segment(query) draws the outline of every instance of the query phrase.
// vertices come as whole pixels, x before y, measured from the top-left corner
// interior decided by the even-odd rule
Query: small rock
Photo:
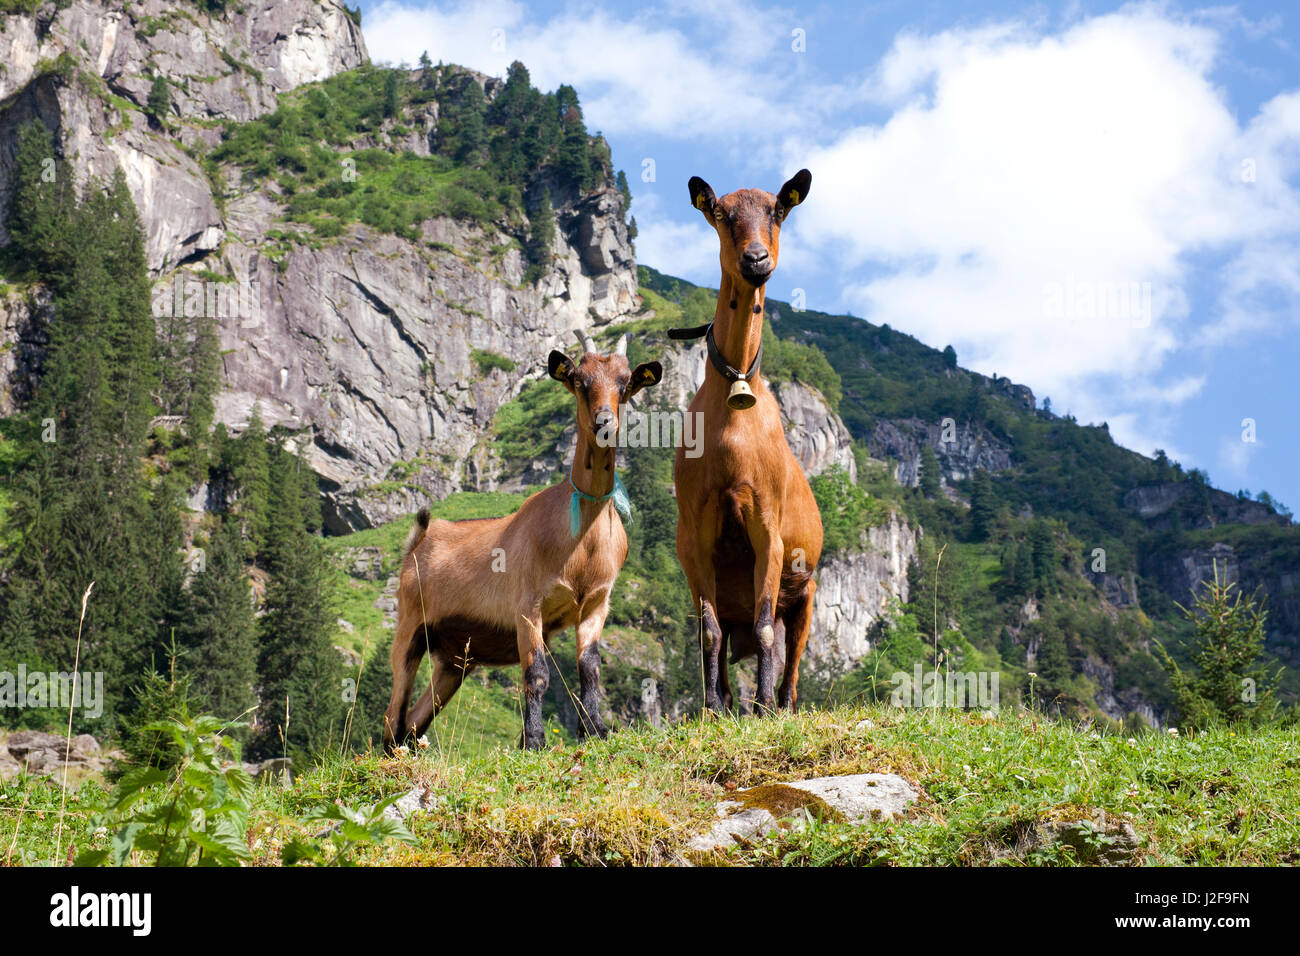
[[[337,626],[346,633],[351,634],[355,632],[355,626],[349,621],[339,617],[336,622]]]
[[[1071,847],[1080,863],[1107,866],[1135,865],[1140,862],[1141,838],[1131,823],[1125,820],[1108,816],[1104,810],[1097,810],[1091,818],[1066,821],[1041,821],[1033,825],[1016,843],[1012,852],[1017,857],[1052,846]]]
[[[256,780],[261,783],[275,783],[287,788],[292,786],[293,776],[291,765],[291,758],[285,757],[269,758],[262,762],[244,764],[243,769]]]
[[[709,852],[765,837],[778,830],[800,830],[817,815],[831,814],[835,818],[855,825],[875,819],[888,820],[900,815],[919,797],[919,791],[903,778],[894,774],[859,774],[792,781],[735,791],[735,798],[722,801],[717,807],[719,821],[706,833],[695,836],[687,845],[688,851]],[[747,805],[756,798],[762,800],[763,806]]]
[[[919,793],[907,780],[895,774],[874,773],[818,778],[802,781],[790,782],[786,785],[819,797],[851,823],[861,823],[873,819],[888,820],[900,815],[919,797]]]
[[[689,842],[687,849],[704,852],[728,848],[740,842],[747,842],[767,836],[781,828],[777,818],[768,810],[760,808],[750,808],[726,815],[705,834],[698,835]],[[800,829],[809,818],[804,810],[804,816],[791,821],[790,826]]]
[[[412,815],[416,813],[425,813],[435,808],[439,802],[438,798],[433,795],[428,787],[416,786],[396,801],[385,808],[384,815],[399,822],[404,822]]]
[[[863,732],[874,729],[875,725],[873,721],[869,719],[863,719],[854,726],[854,732]]]
[[[7,747],[11,755],[20,762],[34,752],[41,751],[58,751],[64,749],[64,738],[54,734],[37,731],[24,730],[11,733],[7,740]]]

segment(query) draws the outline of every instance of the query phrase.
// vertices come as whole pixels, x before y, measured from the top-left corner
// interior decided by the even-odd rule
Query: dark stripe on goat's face
[[[631,381],[631,373],[625,356],[612,354],[603,356],[586,352],[578,364],[574,378],[575,394],[578,399],[578,426],[596,436],[603,427],[618,429],[620,405],[623,395]],[[612,416],[608,423],[600,420],[604,415]]]
[[[750,285],[761,285],[776,267],[779,251],[780,214],[777,205],[777,196],[759,189],[742,189],[729,194],[716,201],[714,205],[716,225],[720,240],[720,256],[723,268],[733,278]],[[757,269],[745,262],[745,253],[760,246],[767,253],[767,259]]]

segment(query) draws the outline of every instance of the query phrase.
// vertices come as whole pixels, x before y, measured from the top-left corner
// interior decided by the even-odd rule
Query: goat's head
[[[576,365],[566,354],[557,350],[551,352],[548,364],[549,375],[566,387],[577,399],[579,432],[598,444],[612,445],[618,428],[620,406],[643,388],[656,384],[662,376],[662,367],[658,361],[643,363],[631,370],[625,354],[630,336],[625,333],[612,353],[602,355],[586,332],[577,332],[577,337],[585,352]]]
[[[777,194],[750,188],[737,190],[718,199],[709,185],[699,177],[692,177],[688,184],[692,203],[719,233],[721,269],[734,280],[754,288],[762,287],[777,266],[780,228],[791,209],[806,198],[812,177],[808,169],[802,169],[783,185]]]

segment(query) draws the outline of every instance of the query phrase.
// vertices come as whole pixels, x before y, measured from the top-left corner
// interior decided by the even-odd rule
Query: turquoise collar
[[[592,502],[603,502],[612,498],[617,512],[625,519],[630,518],[631,508],[629,497],[626,489],[616,471],[615,473],[613,490],[605,496],[593,496],[585,493],[578,489],[573,481],[571,472],[567,479],[573,490],[571,497],[570,514],[570,525],[571,533],[575,538],[578,534],[581,526],[580,505],[580,500],[586,500]]]

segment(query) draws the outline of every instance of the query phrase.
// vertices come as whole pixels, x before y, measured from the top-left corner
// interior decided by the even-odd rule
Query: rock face
[[[1117,688],[1115,669],[1111,664],[1094,656],[1089,656],[1081,665],[1082,674],[1094,683],[1097,687],[1093,700],[1102,713],[1113,720],[1120,722],[1133,715],[1137,715],[1149,726],[1156,729],[1162,729],[1168,719],[1168,714],[1156,711],[1144,697],[1142,691],[1135,687]]]
[[[1093,572],[1086,566],[1083,573],[1101,593],[1108,603],[1121,610],[1140,607],[1137,588],[1136,573],[1131,570],[1124,572]]]
[[[277,95],[305,82],[319,80],[362,64],[367,57],[360,31],[336,0],[255,0],[212,16],[194,5],[155,0],[95,2],[76,0],[66,5],[47,4],[31,15],[7,15],[0,39],[0,100],[11,98],[0,112],[0,142],[9,147],[0,154],[0,209],[8,204],[16,128],[37,117],[54,133],[60,153],[70,162],[80,184],[122,168],[146,230],[148,263],[155,271],[217,249],[225,227],[207,179],[188,151],[194,144],[215,142],[217,131],[203,121],[226,119],[244,122],[275,109]],[[160,134],[143,113],[155,75],[168,80],[172,118],[181,120],[175,138]]]
[[[0,117],[0,209],[8,205],[17,130],[33,118],[45,122],[80,185],[122,169],[145,228],[147,260],[161,290],[154,307],[171,305],[173,288],[198,288],[207,313],[218,319],[225,385],[216,400],[217,419],[238,435],[257,406],[265,423],[304,430],[310,464],[323,479],[327,531],[342,532],[389,520],[460,488],[496,488],[499,473],[488,438],[492,415],[530,379],[541,376],[549,349],[569,346],[572,331],[629,314],[637,305],[635,264],[623,214],[623,198],[613,184],[581,196],[554,189],[557,232],[551,269],[537,283],[522,285],[525,264],[509,235],[447,218],[424,222],[419,243],[357,227],[334,241],[293,244],[267,236],[282,212],[274,186],[244,183],[235,169],[219,170],[220,197],[195,158],[218,140],[214,120],[248,121],[275,109],[277,94],[363,64],[367,56],[359,30],[336,0],[258,0],[216,15],[162,0],[102,5],[79,0],[27,16],[8,16],[1,36]],[[0,413],[22,401],[41,348],[22,291],[4,290],[0,314]],[[427,154],[437,137],[437,105],[429,102],[408,129],[373,134],[368,145]],[[164,126],[144,114],[154,74],[169,81],[172,105]],[[466,71],[493,99],[501,82]],[[206,494],[205,506],[221,508],[220,495]]]
[[[869,530],[866,550],[860,552],[823,557],[816,574],[818,585],[815,597],[812,629],[801,667],[820,677],[827,678],[851,669],[870,650],[891,605],[909,601],[907,570],[916,554],[918,535],[905,520],[892,513],[887,523]]]
[[[905,486],[916,487],[919,483],[921,449],[924,444],[930,445],[935,452],[940,465],[942,480],[946,483],[961,481],[978,469],[994,472],[1012,467],[1013,463],[1010,446],[982,427],[953,421],[947,428],[944,422],[931,423],[913,419],[879,421],[866,441],[872,457],[895,460],[894,479]]]
[[[35,775],[50,775],[63,770],[65,766],[85,772],[102,772],[115,754],[104,754],[98,742],[93,736],[85,734],[76,736],[67,741],[63,736],[45,732],[24,730],[11,733],[0,744],[0,781],[22,772]]]
[[[1275,548],[1266,539],[1261,542],[1247,543],[1236,547],[1222,540],[1206,546],[1170,552],[1158,552],[1144,556],[1141,571],[1172,599],[1189,607],[1205,582],[1213,582],[1216,572],[1220,581],[1237,584],[1242,593],[1249,595],[1259,589],[1262,596],[1266,596],[1266,648],[1289,666],[1300,666],[1300,574],[1292,570],[1293,564],[1279,558],[1280,545]]]
[[[0,418],[10,416],[31,398],[33,385],[39,376],[41,361],[48,338],[44,330],[49,312],[49,296],[47,291],[41,288],[22,290],[0,283]]]
[[[801,383],[791,381],[778,383],[773,389],[785,423],[787,442],[809,478],[837,465],[844,469],[854,482],[857,478],[856,462],[851,449],[852,436],[837,414],[833,413],[819,392]]]
[[[217,416],[237,433],[247,424],[255,402],[265,423],[313,430],[308,460],[324,481],[327,530],[338,533],[391,520],[458,489],[496,489],[500,476],[490,442],[492,416],[529,380],[545,374],[544,358],[552,348],[569,349],[573,331],[626,314],[636,306],[636,277],[618,192],[612,187],[557,210],[558,229],[553,270],[535,286],[521,285],[526,263],[513,247],[495,262],[463,251],[489,248],[504,240],[477,227],[441,218],[425,224],[425,233],[436,246],[422,246],[360,227],[323,248],[293,247],[278,266],[260,250],[269,216],[266,196],[255,192],[232,204],[228,222],[242,243],[228,247],[222,258],[237,286],[251,288],[249,315],[223,324],[221,348],[226,351],[226,387],[217,400]],[[618,248],[612,270],[593,275],[578,246],[584,233],[601,249]],[[480,367],[478,355],[503,357],[514,369]],[[397,464],[402,482],[378,486]]]
[[[1126,493],[1123,502],[1126,509],[1146,521],[1156,530],[1167,530],[1172,527],[1176,512],[1181,527],[1189,529],[1211,528],[1223,523],[1290,526],[1291,522],[1289,517],[1277,513],[1263,503],[1240,498],[1214,488],[1205,488],[1205,498],[1194,510],[1186,508],[1197,493],[1197,487],[1189,481],[1158,483],[1136,487]]]

